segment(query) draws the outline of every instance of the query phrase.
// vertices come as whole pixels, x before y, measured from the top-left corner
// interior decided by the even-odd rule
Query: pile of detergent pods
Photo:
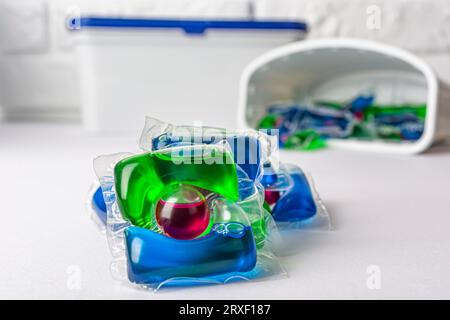
[[[258,129],[278,129],[280,146],[287,149],[306,150],[314,150],[326,147],[328,138],[339,139],[353,139],[370,141],[374,140],[396,142],[409,142],[419,140],[424,130],[424,121],[426,114],[426,104],[403,104],[381,105],[375,103],[375,94],[360,94],[346,103],[323,100],[318,100],[309,106],[302,106],[294,103],[288,104],[284,103],[268,106],[265,115],[259,120]]]
[[[136,154],[122,153],[99,156],[94,161],[94,168],[100,186],[92,192],[89,203],[96,219],[104,228],[114,260],[114,271],[124,280],[148,288],[157,289],[163,286],[188,286],[256,279],[285,273],[275,252],[283,230],[304,229],[319,225],[320,221],[328,220],[326,211],[309,178],[297,166],[278,164],[277,138],[255,130],[232,131],[216,128],[171,125],[148,117],[139,142],[139,150]]]

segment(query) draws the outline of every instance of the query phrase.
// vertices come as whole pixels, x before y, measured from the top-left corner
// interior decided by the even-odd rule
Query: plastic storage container
[[[248,65],[242,75],[240,85],[238,120],[240,128],[256,127],[259,119],[264,115],[268,107],[281,101],[293,101],[307,105],[321,99],[338,100],[342,101],[368,89],[374,93],[379,104],[426,103],[426,113],[423,133],[418,140],[411,142],[389,142],[377,140],[367,141],[352,139],[329,139],[329,145],[343,148],[401,154],[412,154],[421,152],[428,148],[434,140],[439,96],[442,94],[437,77],[427,63],[410,53],[394,47],[375,42],[350,39],[324,39],[305,41],[286,45],[270,51],[257,58]]]
[[[262,53],[276,46],[302,38],[306,30],[306,25],[301,22],[213,20],[208,21],[188,20],[168,20],[83,17],[69,20],[69,28],[77,32],[76,46],[80,72],[83,120],[87,128],[93,130],[126,130],[140,128],[146,115],[162,119],[169,119],[176,123],[193,124],[197,122],[207,123],[214,126],[229,127],[235,126],[239,77],[244,67],[253,59]]]

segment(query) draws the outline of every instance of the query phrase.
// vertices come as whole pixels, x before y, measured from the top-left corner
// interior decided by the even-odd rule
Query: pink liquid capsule
[[[280,197],[280,193],[278,190],[274,190],[266,189],[264,193],[265,195],[265,200],[269,205],[273,205],[274,204],[278,201]]]
[[[168,236],[173,238],[186,240],[196,238],[205,231],[209,224],[210,216],[207,204],[205,198],[199,191],[192,187],[184,185],[180,185],[162,197],[158,202],[156,208],[156,220],[159,226],[164,232]]]

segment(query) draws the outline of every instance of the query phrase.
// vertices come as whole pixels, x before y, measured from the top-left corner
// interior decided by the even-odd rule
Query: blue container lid
[[[188,34],[202,34],[209,29],[247,30],[293,30],[307,32],[307,25],[302,22],[289,21],[243,20],[204,20],[152,19],[130,18],[96,17],[79,17],[75,18],[71,17],[68,22],[69,29],[74,30],[86,28],[137,28],[160,29],[181,29]]]

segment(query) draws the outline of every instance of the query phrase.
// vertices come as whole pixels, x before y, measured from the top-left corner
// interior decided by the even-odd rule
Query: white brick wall
[[[256,0],[255,15],[259,18],[288,18],[305,20],[310,26],[310,32],[309,37],[313,38],[326,37],[356,37],[377,40],[417,52],[450,52],[450,0],[444,0]]]
[[[75,119],[79,117],[79,108],[77,74],[75,64],[75,58],[67,31],[64,28],[64,20],[67,13],[67,6],[73,3],[84,5],[90,1],[45,0],[0,0],[0,103],[3,107],[6,117],[14,119],[32,118]],[[96,0],[91,2],[97,6],[85,6],[90,9],[96,7],[102,12],[118,8],[119,1],[102,1]]]
[[[127,16],[189,17],[248,18],[248,0],[0,0],[0,107],[4,108],[5,117],[13,119],[79,119],[79,102],[77,74],[71,34],[64,27],[65,19],[72,9],[78,9],[85,14]]]
[[[0,104],[9,118],[52,118],[77,119],[79,112],[77,73],[70,34],[64,27],[64,21],[71,7],[79,7],[84,14],[109,15],[131,15],[169,17],[208,17],[245,18],[249,16],[249,3],[254,3],[254,13],[256,18],[287,18],[307,21],[310,25],[310,34],[311,38],[338,36],[359,37],[382,41],[414,51],[429,57],[439,56],[439,62],[430,61],[434,64],[439,64],[438,73],[445,79],[450,79],[450,0],[0,0]]]

